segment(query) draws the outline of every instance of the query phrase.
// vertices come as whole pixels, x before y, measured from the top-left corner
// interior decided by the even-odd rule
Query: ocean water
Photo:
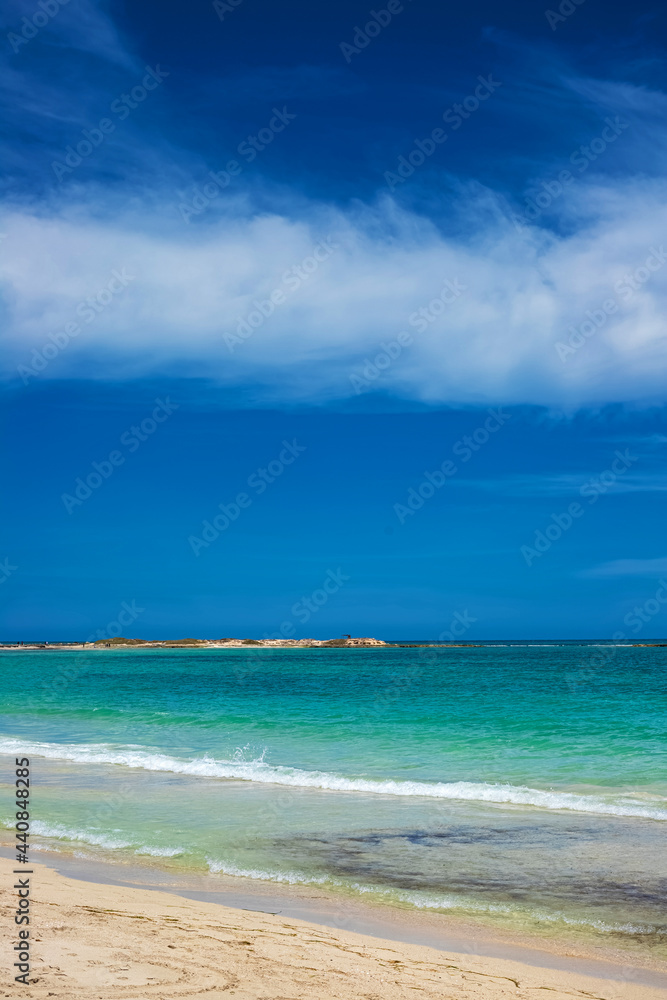
[[[5,763],[0,818],[9,841],[13,824],[10,782],[14,756],[31,757],[33,847],[159,866],[173,872],[223,873],[276,884],[311,885],[339,900],[351,897],[475,918],[502,927],[548,935],[570,933],[657,949],[665,940],[667,796],[667,650],[570,644],[421,649],[280,649],[0,652],[0,749]]]

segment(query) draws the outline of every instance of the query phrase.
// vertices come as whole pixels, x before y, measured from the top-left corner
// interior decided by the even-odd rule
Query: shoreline
[[[594,996],[599,1000],[657,1000],[667,995],[667,975],[622,965],[569,960],[570,968],[530,964],[503,955],[488,956],[479,950],[480,941],[468,939],[466,949],[440,948],[344,928],[332,928],[322,922],[259,909],[232,907],[175,892],[173,888],[102,881],[99,866],[84,879],[63,875],[40,861],[32,862],[34,960],[30,986],[21,989],[30,999],[51,996],[105,1000],[122,996],[165,1000],[207,992],[212,998],[233,995],[244,1000],[264,998],[377,998],[396,1000],[418,990],[424,997],[456,1000],[500,1000],[511,995],[519,1000],[535,996],[537,990],[547,990],[554,1000]],[[2,858],[3,905],[7,924],[15,903],[12,893],[12,861]],[[11,968],[11,944],[7,934],[2,946],[4,968]]]
[[[483,923],[461,917],[346,899],[340,900],[313,886],[285,886],[228,875],[171,872],[154,865],[120,862],[32,848],[39,860],[31,862],[31,867],[40,866],[58,875],[78,882],[129,889],[150,893],[169,893],[182,898],[235,910],[274,915],[348,933],[360,934],[377,941],[391,941],[399,945],[432,949],[439,952],[478,957],[490,961],[512,962],[527,967],[618,982],[630,982],[663,991],[667,998],[667,963],[655,959],[646,952],[637,953],[613,946],[586,946],[559,936],[547,940],[528,934],[520,938],[510,932],[502,933]],[[0,844],[0,863],[8,862],[13,855],[10,846]]]

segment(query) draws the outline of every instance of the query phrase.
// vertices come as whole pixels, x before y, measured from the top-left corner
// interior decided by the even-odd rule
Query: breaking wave
[[[472,801],[482,803],[507,804],[551,810],[566,810],[582,813],[667,821],[667,801],[656,796],[649,802],[619,794],[589,795],[564,791],[539,789],[507,783],[463,781],[415,781],[347,776],[324,771],[308,771],[303,769],[267,763],[262,756],[253,760],[218,760],[206,755],[189,759],[182,759],[145,748],[117,747],[104,744],[66,744],[27,742],[7,738],[0,740],[0,753],[38,756],[83,764],[118,765],[134,769],[183,774],[195,777],[227,779],[340,792]]]

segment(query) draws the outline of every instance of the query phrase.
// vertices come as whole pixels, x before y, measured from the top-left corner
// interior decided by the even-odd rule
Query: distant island
[[[298,640],[290,639],[257,639],[247,638],[241,639],[232,637],[210,640],[187,638],[176,640],[152,640],[130,639],[120,637],[100,640],[86,645],[98,647],[127,646],[160,647],[182,647],[227,648],[254,646],[294,647],[333,646],[343,647],[348,646],[385,646],[389,644],[381,640],[369,637],[358,637],[347,636],[336,639],[328,640],[302,639]]]
[[[174,640],[149,640],[121,637],[112,637],[91,642],[38,642],[0,643],[0,649],[88,649],[93,650],[111,648],[192,648],[208,649],[260,647],[297,648],[330,647],[363,647],[414,648],[439,645],[441,643],[390,643],[371,637],[354,637],[348,635],[339,638],[327,640],[305,639],[259,639],[245,638],[241,639],[232,637],[210,640],[206,639],[186,638]],[[447,643],[448,646],[480,646],[483,644],[465,643]]]

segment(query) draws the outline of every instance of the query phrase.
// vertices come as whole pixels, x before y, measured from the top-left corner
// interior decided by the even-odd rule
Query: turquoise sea
[[[667,648],[521,644],[480,648],[143,650],[1,652],[0,748],[6,768],[0,815],[9,842],[13,825],[10,786],[15,755],[32,758],[33,847],[190,872],[224,873],[275,884],[312,885],[331,894],[479,919],[501,927],[552,935],[578,933],[607,941],[657,947],[665,935],[667,796]]]

